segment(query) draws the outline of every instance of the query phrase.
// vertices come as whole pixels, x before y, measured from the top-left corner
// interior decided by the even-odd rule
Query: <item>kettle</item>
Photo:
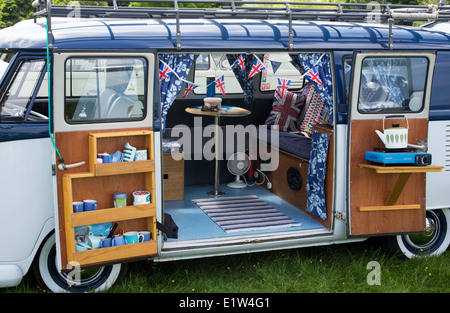
[[[402,149],[408,147],[408,131],[409,127],[407,118],[403,115],[392,115],[384,117],[383,122],[383,134],[380,130],[375,130],[375,131],[387,149]],[[398,124],[393,124],[391,128],[385,129],[385,118],[404,118],[406,121],[406,128],[402,127]]]

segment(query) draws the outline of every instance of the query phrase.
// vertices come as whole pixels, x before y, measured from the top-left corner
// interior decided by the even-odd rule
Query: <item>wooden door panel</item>
[[[383,130],[383,119],[378,120],[352,120],[351,125],[350,179],[350,232],[351,236],[375,235],[399,233],[422,232],[425,228],[425,173],[412,173],[407,181],[396,202],[397,206],[382,209],[394,188],[398,178],[401,174],[393,173],[380,174],[369,168],[361,168],[360,164],[369,164],[364,158],[365,151],[371,151],[375,148],[384,148],[383,144],[374,130]],[[409,119],[409,143],[416,144],[418,140],[427,140],[428,119]],[[379,207],[374,210],[364,210],[365,207]],[[393,119],[388,122],[397,123],[402,121]],[[414,205],[409,208],[404,205]],[[387,123],[386,128],[391,126]]]

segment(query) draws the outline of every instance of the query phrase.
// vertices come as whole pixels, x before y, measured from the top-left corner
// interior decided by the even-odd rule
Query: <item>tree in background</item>
[[[32,17],[32,8],[30,0],[0,0],[0,28],[9,27],[22,20],[27,19]]]
[[[31,18],[33,17],[32,0],[0,0],[0,28],[8,27],[13,25],[22,20]],[[385,2],[393,4],[409,4],[414,5],[439,4],[439,0],[393,0],[389,1],[383,0],[378,0],[379,4]],[[344,3],[342,2],[353,3],[367,3],[375,0],[306,0],[301,0],[305,2],[320,2],[325,3],[327,2],[332,3],[337,2]],[[159,3],[150,3],[139,2],[141,3],[131,2],[129,6],[169,6],[169,4]],[[185,4],[181,3],[179,7],[187,7],[191,8],[200,7],[210,7],[210,4],[197,3],[193,3]],[[79,1],[84,5],[99,5],[106,6],[109,2]],[[52,0],[53,5],[54,4],[66,5],[73,1],[67,0]],[[119,5],[127,5],[129,2],[122,2],[118,1]],[[214,7],[220,7],[222,3],[218,2]],[[108,5],[111,5],[110,1]]]

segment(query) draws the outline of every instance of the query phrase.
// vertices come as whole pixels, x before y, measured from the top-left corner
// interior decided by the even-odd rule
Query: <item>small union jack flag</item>
[[[315,68],[313,68],[309,70],[304,74],[304,77],[321,85],[322,86],[324,86],[322,81],[321,80],[317,71]]]
[[[253,65],[250,73],[248,77],[249,80],[251,78],[262,71],[266,69],[266,68],[262,62],[256,57],[256,58]]]
[[[237,64],[238,67],[240,67],[242,72],[244,72],[245,68],[245,59],[244,55],[241,54],[235,62],[234,64]]]
[[[194,85],[196,84],[186,82],[185,84],[185,88],[184,93],[182,98],[184,98],[192,91],[196,88],[198,87],[198,85]]]
[[[165,79],[174,73],[172,69],[164,63],[161,63],[161,65],[159,71],[159,79],[161,82],[164,78]]]
[[[291,80],[280,78],[278,78],[278,86],[276,90],[277,93],[279,94],[280,98],[283,98],[285,94],[285,91],[287,91],[290,84]]]
[[[222,75],[222,76],[215,80],[215,87],[219,89],[223,95],[224,96],[226,96],[225,89],[224,75]]]

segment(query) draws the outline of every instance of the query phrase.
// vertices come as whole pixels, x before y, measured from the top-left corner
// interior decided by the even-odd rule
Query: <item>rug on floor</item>
[[[199,199],[191,200],[218,225],[226,232],[235,232],[255,230],[261,230],[273,228],[281,228],[302,226],[269,204],[255,196],[248,196],[227,197],[219,198]]]

